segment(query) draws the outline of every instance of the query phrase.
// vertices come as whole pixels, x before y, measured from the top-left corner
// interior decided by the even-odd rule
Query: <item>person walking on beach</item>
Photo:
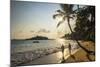
[[[69,55],[71,56],[71,44],[69,43],[68,47],[69,51]]]
[[[63,43],[61,47],[62,51],[62,60],[64,60],[64,47]]]

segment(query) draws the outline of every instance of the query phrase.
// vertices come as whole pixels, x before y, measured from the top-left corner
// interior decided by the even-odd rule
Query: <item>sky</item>
[[[61,9],[59,4],[55,3],[57,4],[53,3],[48,3],[34,2],[18,1],[12,1],[11,4],[11,39],[24,39],[33,37],[38,35],[45,36],[49,38],[55,38],[53,39],[57,38],[57,29],[56,27],[57,23],[53,18],[52,16],[55,14],[56,10]],[[59,29],[62,36],[62,33],[64,33],[63,31],[67,30],[69,33],[70,31],[68,31],[68,27],[69,26],[65,26],[66,24],[67,23],[63,24],[62,23],[61,27],[58,27],[61,29]],[[74,22],[73,20],[72,22]]]

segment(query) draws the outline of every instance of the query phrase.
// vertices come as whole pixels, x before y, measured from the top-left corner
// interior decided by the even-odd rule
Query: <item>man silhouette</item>
[[[62,51],[62,60],[64,60],[64,47],[63,43],[61,47]]]

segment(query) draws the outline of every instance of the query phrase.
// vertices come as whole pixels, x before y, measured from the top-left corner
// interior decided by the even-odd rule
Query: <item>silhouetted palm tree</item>
[[[76,13],[79,9],[80,11],[79,5],[77,6],[77,10],[73,10],[74,5],[62,4],[61,5],[62,10],[57,10],[58,14],[53,15],[53,17],[54,19],[59,16],[63,18],[61,22],[60,20],[57,25],[58,28],[60,25],[60,24],[64,23],[65,20],[67,20],[69,28],[72,34],[73,32],[73,31],[70,24],[70,19],[72,19],[76,16],[74,15],[78,13]],[[86,52],[88,53],[86,54],[94,54],[94,52],[92,51],[87,50],[85,47],[84,48],[76,38],[75,40],[80,47]]]

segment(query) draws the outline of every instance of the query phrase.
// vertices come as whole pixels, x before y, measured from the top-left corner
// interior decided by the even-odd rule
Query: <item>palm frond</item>
[[[74,17],[69,17],[70,19],[74,19]]]
[[[73,7],[74,5],[65,4],[61,4],[61,7],[64,12],[66,12],[66,14],[72,13],[73,11]]]
[[[60,21],[57,25],[57,29],[60,25],[61,24],[63,23],[63,21]]]
[[[53,19],[54,19],[59,16],[64,16],[61,14],[55,14],[53,15]]]
[[[61,24],[66,20],[66,19],[65,15],[62,20],[63,21],[59,21],[58,25],[57,23],[57,29],[60,25]]]
[[[56,11],[60,14],[65,14],[65,12],[60,10],[58,10]]]
[[[58,16],[57,15],[58,14],[53,15],[53,19],[54,19]]]

